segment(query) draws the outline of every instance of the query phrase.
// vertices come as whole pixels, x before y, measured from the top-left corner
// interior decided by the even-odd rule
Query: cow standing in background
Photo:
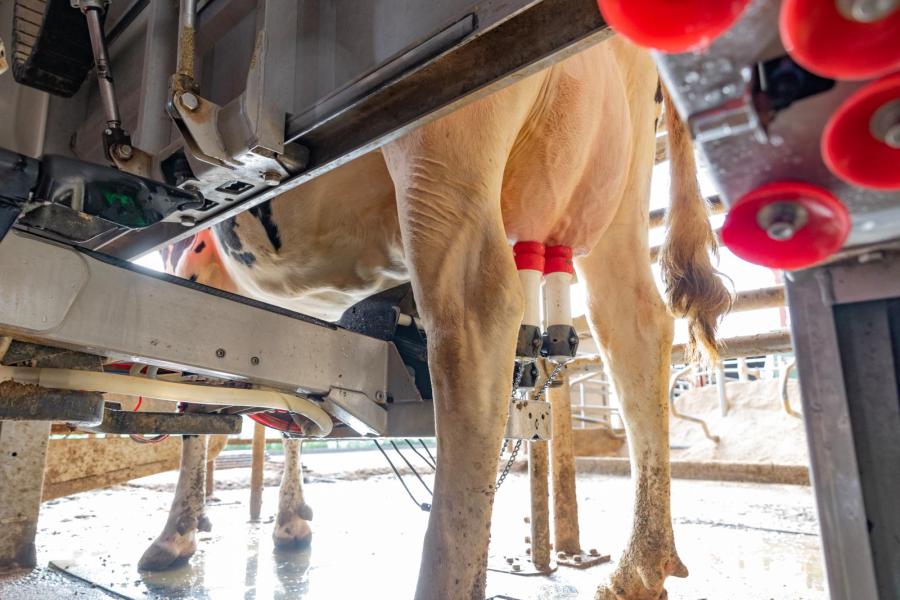
[[[212,525],[205,513],[206,463],[217,455],[225,445],[226,436],[182,436],[182,457],[175,497],[163,530],[141,557],[138,567],[143,570],[163,570],[182,563],[196,552],[196,531],[210,531]],[[304,502],[302,486],[302,469],[300,460],[301,440],[287,437],[283,439],[284,457],[284,468],[279,494],[279,502],[273,538],[276,548],[300,548],[309,544],[312,533],[309,523],[312,519],[312,509]],[[179,248],[169,248],[164,254],[164,264],[168,272],[227,291],[234,291],[234,287],[223,268],[216,245],[209,231],[205,231]],[[209,457],[207,453],[207,437],[209,437]]]
[[[411,280],[418,312],[427,334],[438,443],[436,482],[416,595],[420,599],[483,599],[497,455],[506,421],[517,335],[523,312],[523,296],[509,242],[530,241],[574,249],[575,269],[587,292],[589,323],[612,374],[625,419],[635,488],[635,511],[631,538],[608,585],[597,590],[601,600],[657,600],[666,597],[665,578],[688,575],[675,549],[670,510],[667,385],[674,320],[656,289],[651,269],[648,236],[648,210],[656,131],[663,95],[651,56],[617,36],[418,129],[392,143],[217,226],[212,242],[232,291],[332,321],[359,299]],[[715,355],[714,327],[731,298],[717,277],[708,253],[716,244],[698,186],[689,135],[672,106],[667,106],[672,186],[668,236],[660,257],[671,312],[689,319],[690,340]],[[204,274],[184,273],[206,284]]]

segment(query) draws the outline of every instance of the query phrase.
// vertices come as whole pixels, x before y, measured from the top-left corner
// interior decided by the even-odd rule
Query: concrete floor
[[[52,501],[43,507],[38,540],[40,568],[30,573],[0,577],[0,598],[14,600],[69,598],[185,598],[232,599],[302,598],[308,600],[412,598],[427,515],[414,506],[393,476],[345,479],[329,474],[335,457],[310,454],[303,457],[310,474],[305,496],[315,511],[313,544],[309,550],[274,553],[271,536],[277,501],[277,464],[267,474],[262,523],[248,523],[249,468],[218,472],[217,491],[209,509],[214,532],[200,535],[199,551],[188,565],[164,574],[139,573],[134,564],[162,526],[171,501],[175,475],[170,473],[139,480],[133,484]],[[673,510],[678,551],[692,573],[687,580],[670,579],[667,587],[672,600],[823,600],[827,598],[811,490],[807,487],[689,481],[673,482]],[[630,524],[631,487],[627,478],[590,475],[578,478],[583,545],[617,557],[624,545]],[[525,577],[489,572],[488,595],[522,599],[590,598],[613,567],[612,563],[583,571],[562,568],[549,577]],[[498,494],[492,531],[492,551],[498,564],[504,554],[525,553],[527,478],[513,473]],[[52,561],[108,590],[87,584],[46,567]],[[410,485],[424,499],[423,490]]]

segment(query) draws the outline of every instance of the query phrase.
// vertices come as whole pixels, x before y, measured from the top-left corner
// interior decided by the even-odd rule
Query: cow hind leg
[[[468,123],[469,107],[453,116],[454,124],[439,120],[384,150],[396,187],[401,228],[416,301],[427,331],[429,366],[433,384],[438,452],[433,502],[423,549],[416,598],[420,600],[484,598],[491,511],[495,492],[496,464],[507,416],[517,329],[523,313],[522,291],[501,220],[500,195],[505,143],[487,135],[498,130],[483,123]]]
[[[294,438],[284,438],[283,443],[285,458],[283,475],[279,495],[279,504],[276,525],[273,535],[274,543],[276,548],[302,548],[308,546],[311,540],[312,532],[309,523],[312,518],[312,509],[304,502],[302,486],[302,468],[300,461],[301,440]]]
[[[627,199],[600,244],[587,256],[575,262],[587,290],[589,320],[596,340],[603,349],[619,398],[627,432],[634,489],[634,513],[631,536],[608,587],[600,587],[596,597],[600,600],[657,600],[666,598],[665,579],[670,575],[685,577],[688,572],[676,553],[671,522],[667,387],[673,331],[673,323],[654,282],[648,258],[646,210],[639,210],[639,204],[629,205]]]
[[[167,521],[162,532],[144,553],[137,565],[140,570],[163,570],[183,564],[196,552],[196,530],[210,531],[211,525],[204,512],[205,502],[205,487],[207,447],[207,436],[185,435],[182,439],[182,454],[180,470],[174,498]]]

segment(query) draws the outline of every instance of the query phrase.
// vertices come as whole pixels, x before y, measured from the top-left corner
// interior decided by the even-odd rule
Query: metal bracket
[[[549,402],[529,400],[515,400],[510,403],[509,416],[504,437],[508,439],[537,440],[548,440],[552,437],[551,416],[551,406]]]
[[[96,432],[113,434],[170,435],[190,435],[213,434],[231,435],[241,433],[242,419],[240,415],[184,413],[136,412],[112,409],[107,406],[103,413],[102,423],[86,428]]]
[[[412,378],[393,343],[354,333],[318,320],[123,263],[14,231],[0,242],[0,331],[59,347],[84,350],[94,354],[220,378],[241,380],[308,396],[327,396],[326,405],[336,416],[360,420],[357,426],[382,434],[415,429],[417,435],[433,434],[432,404],[423,402]]]
[[[21,384],[11,381],[2,381],[0,385],[0,420],[27,421],[63,421],[85,427],[98,425],[103,419],[104,402],[102,394],[94,392],[84,392],[50,389],[34,385]]]
[[[588,552],[582,551],[576,554],[570,554],[563,552],[557,552],[557,565],[580,569],[586,569],[601,564],[603,564],[610,561],[610,555],[600,554],[596,549],[592,549]]]

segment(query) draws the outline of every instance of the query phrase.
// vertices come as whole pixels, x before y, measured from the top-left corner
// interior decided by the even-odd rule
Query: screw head
[[[767,233],[771,239],[779,241],[786,241],[790,239],[795,235],[796,230],[792,222],[777,222],[770,225],[767,229]]]
[[[180,102],[183,107],[190,111],[194,111],[198,109],[200,104],[199,98],[194,94],[190,92],[184,92],[180,97]]]
[[[381,402],[385,400],[386,396],[384,392],[384,391],[379,390],[375,392],[375,397],[376,401]]]
[[[226,355],[226,350],[222,348],[218,348],[215,353],[218,358],[224,358]]]
[[[529,536],[525,536],[524,540],[526,544],[530,544],[531,542],[531,537]]]
[[[567,559],[567,554],[564,552],[561,551],[557,553],[557,557],[559,560],[563,560]]]
[[[768,236],[775,241],[787,241],[793,238],[798,231],[808,223],[808,212],[803,206],[791,201],[784,201],[771,203],[760,210],[757,216],[757,224],[765,230]]]
[[[188,214],[180,216],[180,222],[182,226],[189,227],[194,227],[197,223],[197,219],[192,215],[186,215]]]
[[[580,555],[574,555],[574,557],[573,558],[575,563],[580,564],[582,561],[582,556]]]
[[[595,548],[591,548],[589,552],[590,555],[593,556],[598,556],[599,554],[598,550]]]
[[[514,558],[510,557],[508,557],[504,560],[506,560],[507,564],[511,565],[515,562]]]
[[[281,183],[282,179],[281,174],[275,171],[267,171],[263,174],[263,178],[266,184],[272,186],[276,186]]]
[[[112,151],[113,155],[117,158],[124,161],[130,160],[133,156],[133,146],[126,144],[117,144],[113,146]]]
[[[251,364],[255,366],[260,364],[260,360],[259,357],[253,356],[250,360]]]
[[[516,572],[520,571],[521,569],[521,565],[517,563],[512,565],[512,570]]]

